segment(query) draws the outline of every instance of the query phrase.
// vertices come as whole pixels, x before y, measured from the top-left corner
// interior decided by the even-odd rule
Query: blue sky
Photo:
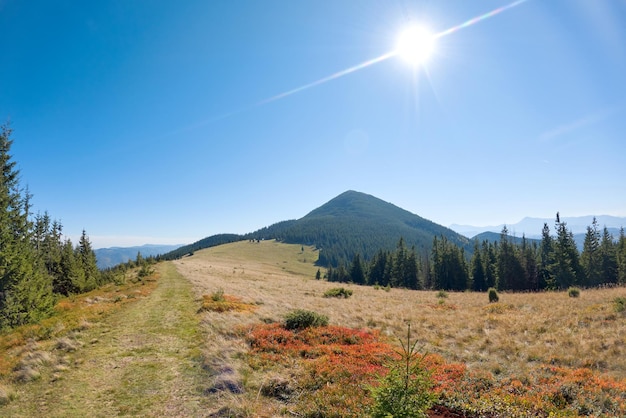
[[[550,217],[558,210],[563,216],[626,214],[626,2],[618,0],[530,0],[439,38],[432,57],[423,67],[412,67],[396,56],[274,101],[270,99],[392,51],[403,27],[420,22],[438,34],[510,3],[506,1],[334,1],[157,1],[38,1],[0,0],[0,120],[10,120],[14,132],[12,153],[32,194],[35,211],[45,211],[62,222],[66,235],[74,238],[85,228],[95,247],[142,245],[146,243],[186,243],[221,232],[246,233],[282,220],[299,218],[347,189],[366,192],[440,224],[492,225],[518,222],[523,216]]]

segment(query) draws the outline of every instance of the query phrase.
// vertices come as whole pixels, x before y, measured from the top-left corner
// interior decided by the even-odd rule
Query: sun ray
[[[468,27],[492,17],[493,17],[507,10],[511,9],[520,5],[529,0],[517,0],[517,1],[484,14],[480,16],[475,17],[465,22],[453,27],[438,33],[434,35],[434,38],[440,38],[449,35],[462,29]]]
[[[256,104],[259,105],[266,104],[286,97],[333,80],[339,78],[357,71],[387,59],[395,55],[395,52],[390,52],[364,62],[344,70],[335,73],[331,75],[310,83],[277,95],[259,102]]]

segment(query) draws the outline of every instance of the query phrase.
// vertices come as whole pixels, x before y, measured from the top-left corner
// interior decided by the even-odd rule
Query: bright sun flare
[[[398,39],[395,52],[402,58],[409,63],[415,66],[425,64],[433,53],[435,45],[435,39],[432,33],[426,28],[419,26],[412,26],[401,33]]]

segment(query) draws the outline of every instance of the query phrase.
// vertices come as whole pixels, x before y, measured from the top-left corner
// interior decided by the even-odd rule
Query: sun
[[[422,26],[411,26],[403,31],[398,38],[395,53],[413,66],[417,66],[426,64],[434,51],[435,47],[435,37],[428,29]]]

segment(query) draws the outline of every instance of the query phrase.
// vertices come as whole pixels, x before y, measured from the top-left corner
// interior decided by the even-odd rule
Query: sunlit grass
[[[59,300],[56,305],[54,314],[38,323],[21,326],[0,335],[0,378],[9,376],[21,357],[22,352],[19,348],[27,345],[29,341],[37,341],[44,345],[53,345],[53,339],[64,336],[71,332],[84,330],[90,326],[90,321],[100,319],[122,308],[125,304],[146,296],[156,287],[157,274],[142,281],[129,281],[121,285],[109,284],[103,287],[84,294],[71,296]]]
[[[434,291],[384,290],[345,284],[354,294],[348,299],[324,298],[323,294],[337,285],[314,279],[317,267],[310,265],[304,275],[288,273],[277,260],[300,252],[301,247],[267,242],[255,243],[242,242],[198,252],[195,256],[176,262],[179,270],[203,292],[220,287],[228,294],[255,301],[258,308],[252,315],[205,313],[205,321],[217,338],[212,339],[210,351],[218,352],[220,343],[230,347],[230,356],[221,355],[222,360],[236,368],[251,392],[258,394],[269,380],[279,387],[299,387],[298,378],[308,369],[283,352],[290,370],[254,368],[242,360],[253,347],[244,345],[231,331],[238,327],[256,327],[263,323],[279,323],[286,313],[295,309],[307,309],[329,316],[331,325],[354,329],[367,329],[393,341],[406,332],[406,323],[410,322],[423,351],[440,359],[440,367],[451,367],[458,372],[457,379],[448,379],[447,388],[438,385],[442,402],[469,411],[493,411],[502,406],[502,413],[522,416],[530,410],[557,411],[582,414],[585,410],[624,411],[626,401],[619,390],[626,380],[626,314],[616,311],[615,299],[626,295],[625,288],[583,290],[577,298],[570,298],[566,292],[523,294],[499,293],[499,303],[489,303],[487,293],[448,293],[444,299]],[[289,414],[284,405],[276,400],[238,395],[235,403],[222,401],[239,411],[259,407],[268,412],[266,416]],[[605,388],[598,393],[576,380],[576,376],[591,376]],[[313,393],[303,390],[300,398],[312,399]],[[272,255],[279,247],[282,255]],[[558,396],[565,391],[564,401]],[[575,399],[566,393],[576,393]]]

